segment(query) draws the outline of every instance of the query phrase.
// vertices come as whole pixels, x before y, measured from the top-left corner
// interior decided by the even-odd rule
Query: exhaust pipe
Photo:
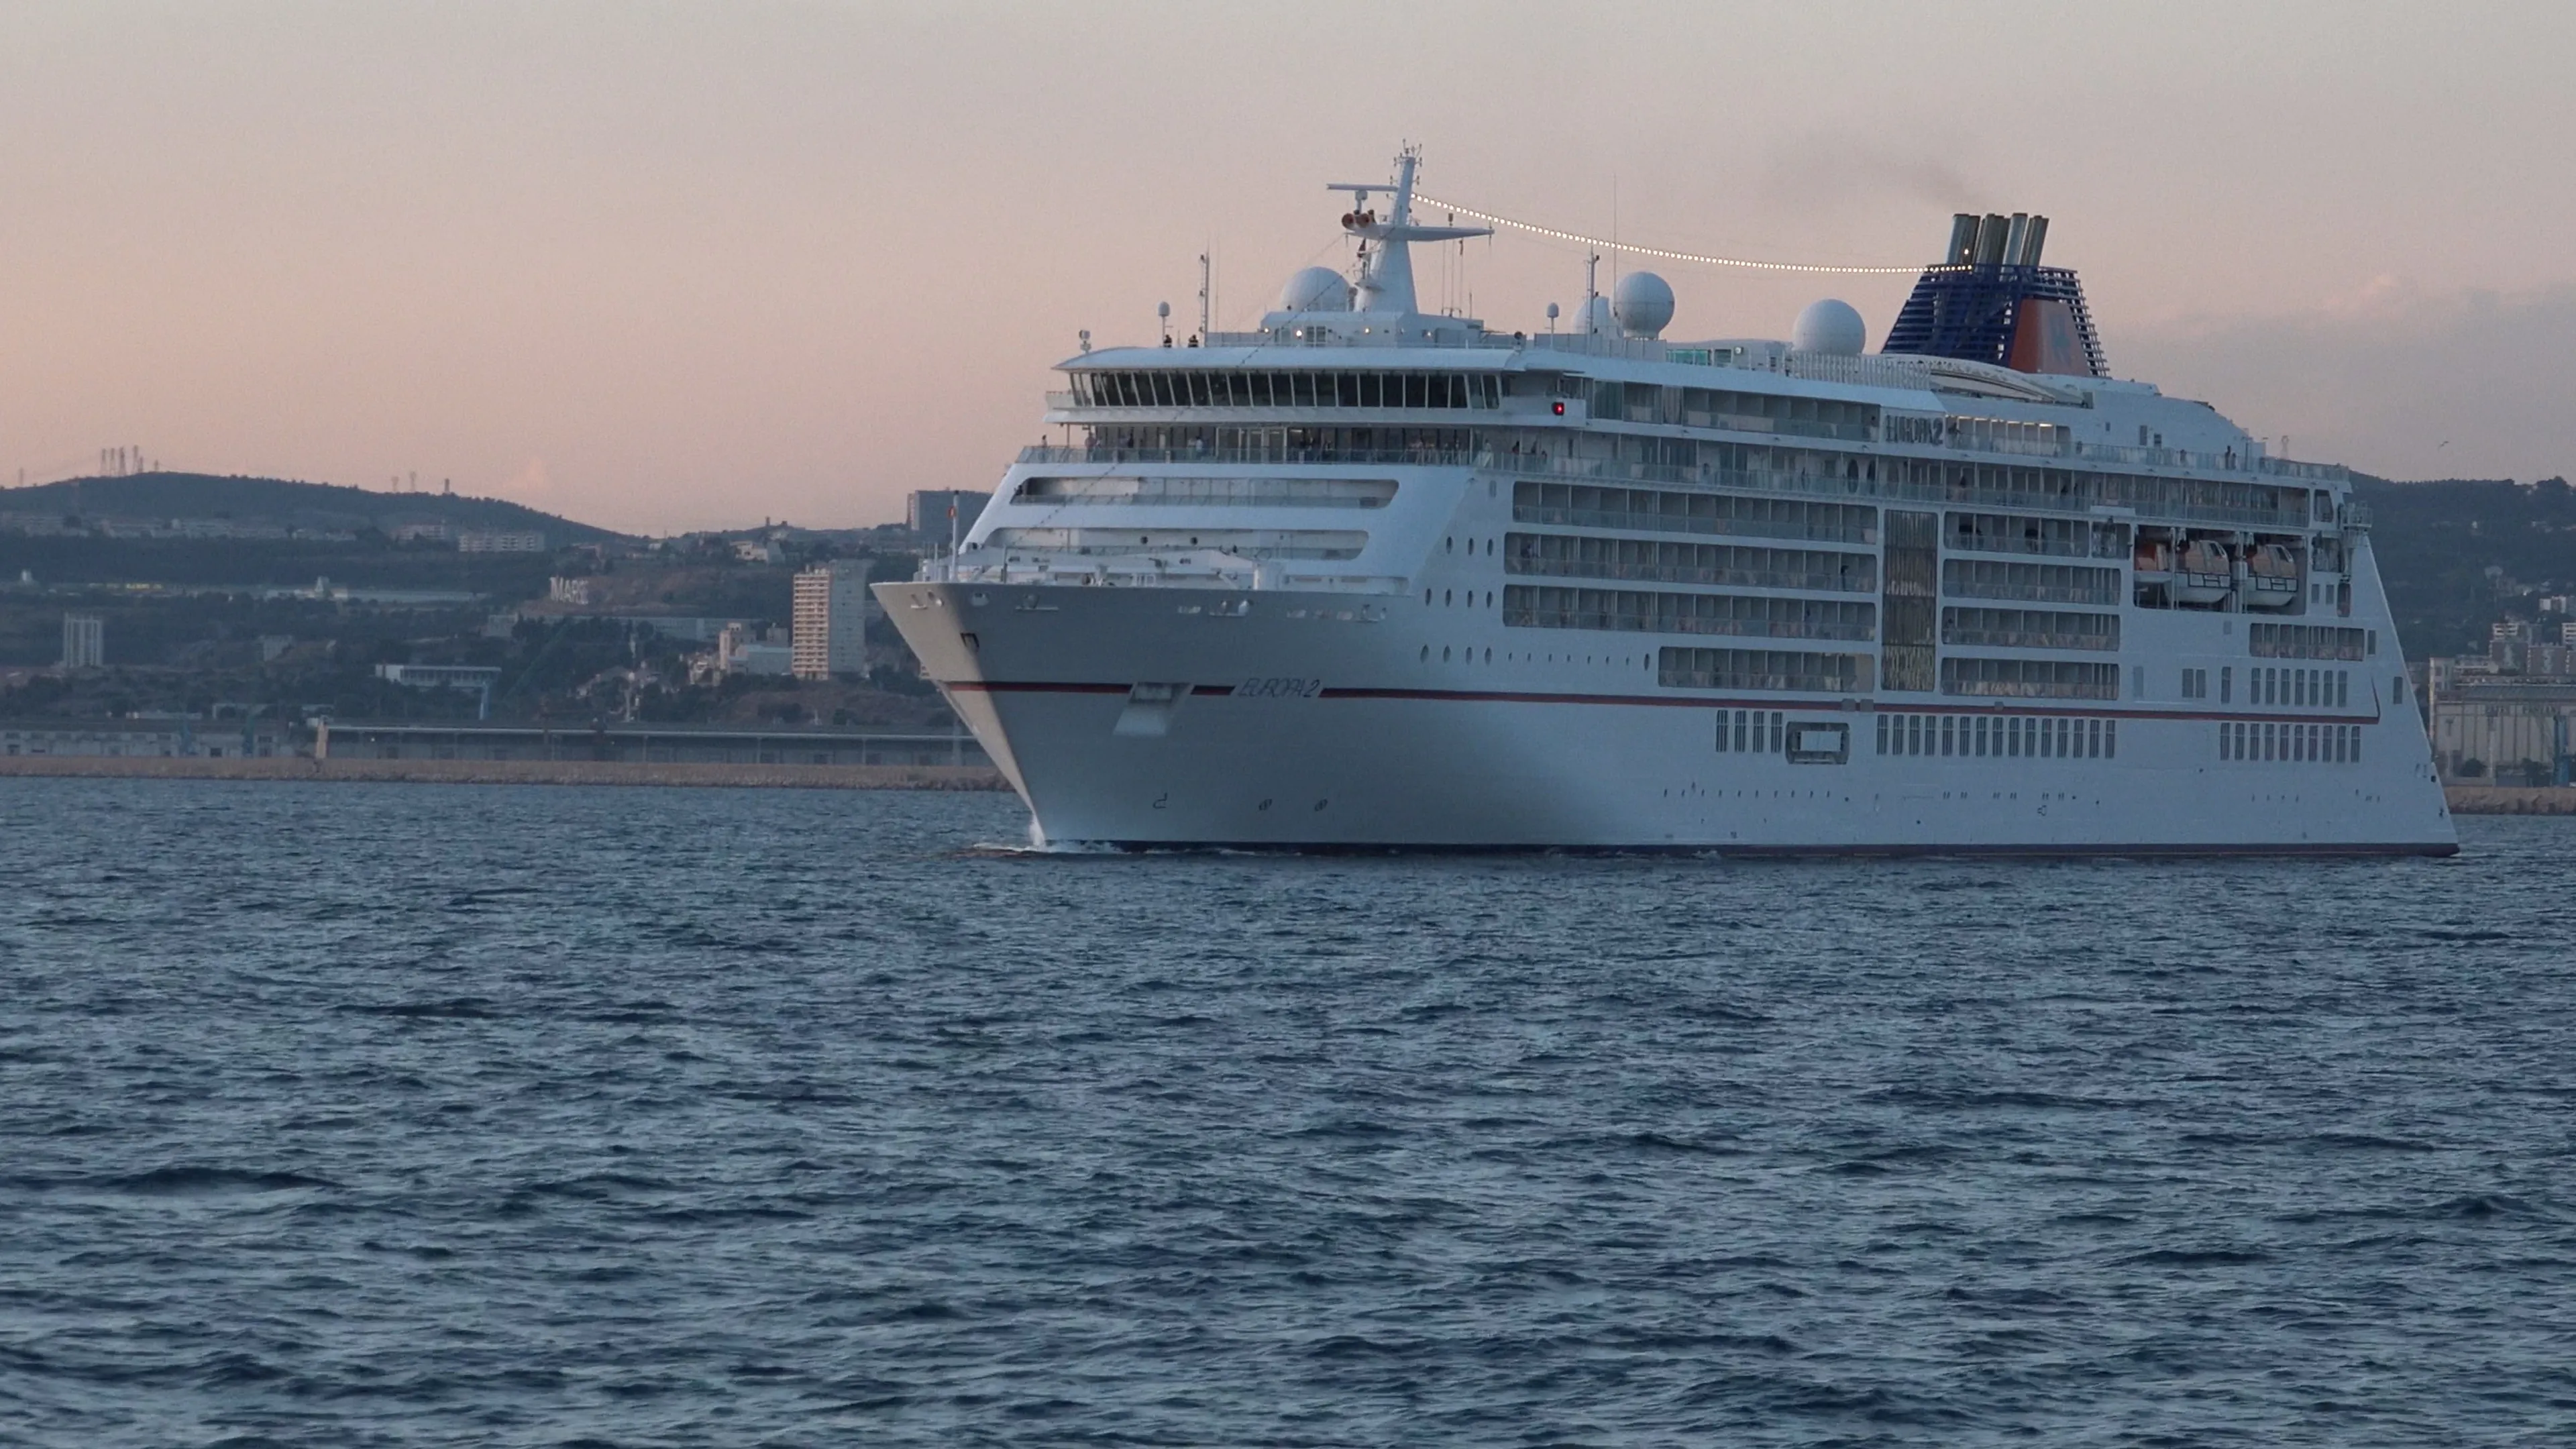
[[[2004,260],[2005,246],[2010,225],[2009,218],[2000,214],[1986,214],[1980,224],[1975,245],[1974,262],[1980,266],[2000,264]]]
[[[1975,245],[1979,224],[1978,215],[1971,213],[1954,214],[1952,231],[1946,255],[1946,264],[1950,266],[1966,266],[1973,261]]]

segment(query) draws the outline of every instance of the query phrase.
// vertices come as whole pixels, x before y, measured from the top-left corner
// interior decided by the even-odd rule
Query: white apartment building
[[[87,614],[66,614],[64,618],[62,664],[65,669],[99,668],[104,666],[104,622],[101,616]]]

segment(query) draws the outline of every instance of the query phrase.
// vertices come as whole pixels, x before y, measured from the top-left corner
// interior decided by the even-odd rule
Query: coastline
[[[1008,788],[998,770],[986,766],[778,764],[572,760],[313,759],[302,757],[235,758],[230,757],[0,756],[0,778],[54,777],[457,784],[605,785],[731,788],[874,789],[996,791]]]
[[[774,764],[566,760],[311,759],[303,757],[231,758],[83,756],[0,756],[0,778],[196,779],[376,783],[589,785],[789,789],[1000,791],[1009,788],[998,770],[986,766]],[[2463,815],[2576,815],[2576,788],[2472,786],[2452,785],[2444,788],[2451,812]]]
[[[2444,787],[2450,810],[2455,814],[2492,815],[2576,815],[2576,787],[2521,787],[2449,785]]]

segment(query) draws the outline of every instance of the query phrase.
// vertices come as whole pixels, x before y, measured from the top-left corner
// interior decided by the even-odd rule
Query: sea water
[[[940,794],[16,780],[0,793],[0,1441],[36,1444],[2417,1444],[2576,1441],[2576,821],[2466,819],[2453,861],[1736,862],[1670,857],[1053,857],[980,847],[1024,836],[1008,796]]]

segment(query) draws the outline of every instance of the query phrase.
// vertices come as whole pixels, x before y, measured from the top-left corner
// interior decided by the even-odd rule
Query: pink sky
[[[1400,140],[1427,148],[1426,189],[1469,204],[1654,245],[1799,260],[1914,264],[1935,257],[1954,209],[2050,214],[2049,260],[2081,269],[2115,371],[2209,399],[2257,433],[2388,476],[2538,476],[2575,470],[2576,6],[2356,4],[2028,6],[1122,5],[17,3],[0,10],[0,484],[88,472],[101,446],[132,443],[167,466],[375,485],[413,474],[630,530],[887,521],[913,487],[985,487],[1038,426],[1048,371],[1087,326],[1101,342],[1150,339],[1157,300],[1192,319],[1199,251],[1218,257],[1221,326],[1248,326],[1298,265],[1343,259],[1324,182],[1379,177]],[[1842,295],[1882,334],[1905,279],[1766,279],[1666,265],[1681,302],[1671,336],[1782,335],[1805,300]],[[1533,328],[1582,286],[1576,251],[1508,237],[1417,262],[1430,298],[1453,265],[1490,323]]]

